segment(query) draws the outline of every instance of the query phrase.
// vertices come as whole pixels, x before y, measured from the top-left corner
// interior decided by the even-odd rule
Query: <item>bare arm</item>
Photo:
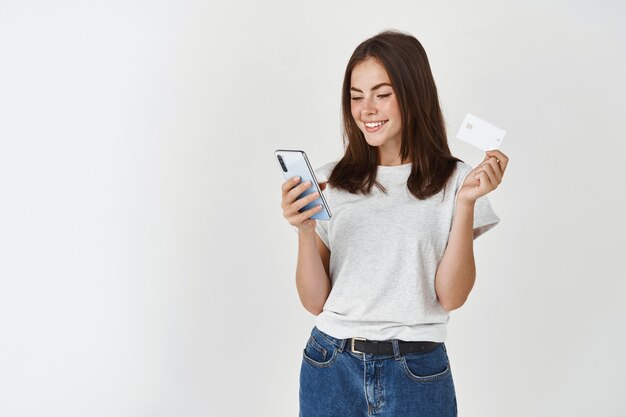
[[[447,246],[442,259],[438,267],[435,278],[435,289],[440,303],[445,310],[450,311],[461,307],[467,299],[474,285],[476,273],[473,249],[473,229],[474,203],[458,201]]]
[[[296,285],[301,302],[305,309],[316,316],[321,312],[331,289],[331,284],[329,270],[330,251],[316,234],[316,221],[310,218],[313,214],[320,211],[321,207],[317,206],[302,212],[298,211],[319,196],[318,192],[312,193],[302,198],[296,198],[312,185],[307,181],[295,186],[299,178],[295,177],[287,180],[281,185],[282,193],[281,206],[283,210],[283,215],[298,231],[298,256],[296,272]],[[319,184],[321,190],[326,189],[326,183]]]
[[[314,229],[310,230],[300,231],[298,238],[298,258],[296,272],[296,285],[301,302],[305,309],[315,315],[320,314],[331,290],[331,284],[329,270],[330,251],[317,235]]]
[[[459,308],[465,303],[474,284],[476,273],[473,250],[473,221],[475,205],[477,199],[496,189],[501,182],[509,160],[507,156],[498,150],[488,150],[482,163],[467,174],[461,187],[457,194],[455,213],[447,247],[436,273],[435,280],[435,288],[437,296],[443,308],[449,311]]]

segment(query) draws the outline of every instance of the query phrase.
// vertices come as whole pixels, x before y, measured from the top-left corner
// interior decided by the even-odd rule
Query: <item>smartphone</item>
[[[280,149],[275,151],[275,155],[282,171],[285,179],[288,180],[296,176],[300,177],[299,181],[294,187],[304,182],[311,181],[311,186],[298,196],[297,200],[315,192],[319,192],[319,197],[308,204],[299,210],[300,213],[310,209],[320,204],[323,206],[321,210],[309,217],[316,220],[330,220],[332,215],[329,207],[322,193],[312,167],[304,151],[298,150],[286,150]]]

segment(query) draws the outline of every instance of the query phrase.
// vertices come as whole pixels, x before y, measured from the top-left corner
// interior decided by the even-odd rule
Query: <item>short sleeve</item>
[[[328,236],[328,221],[326,220],[316,220],[316,222],[317,222],[315,231],[322,241],[323,241],[327,248],[331,248],[330,247]]]
[[[495,213],[486,195],[477,199],[475,204],[473,230],[473,238],[475,239],[494,227],[500,222],[500,218]]]
[[[476,200],[474,211],[473,230],[473,239],[477,238],[493,228],[500,222],[500,218],[494,211],[489,200],[487,195],[484,195]],[[473,168],[467,164],[463,163],[461,166],[460,179],[458,183],[457,190],[460,188],[469,173]],[[455,206],[456,204],[456,196],[455,198]]]

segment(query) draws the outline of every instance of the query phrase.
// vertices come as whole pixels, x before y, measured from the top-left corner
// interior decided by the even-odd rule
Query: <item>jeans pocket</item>
[[[303,351],[303,359],[310,364],[319,368],[331,366],[337,356],[338,347],[333,344],[320,335],[312,332]]]
[[[425,353],[412,353],[403,355],[400,362],[406,376],[413,381],[422,382],[431,382],[440,380],[451,375],[451,369],[446,352],[441,344],[433,351]]]

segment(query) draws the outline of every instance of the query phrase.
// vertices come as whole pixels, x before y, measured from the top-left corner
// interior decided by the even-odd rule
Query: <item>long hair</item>
[[[377,59],[386,69],[398,101],[401,114],[401,142],[400,155],[402,161],[412,158],[411,172],[407,182],[407,188],[418,199],[422,200],[437,194],[445,185],[455,170],[457,161],[463,161],[451,155],[448,145],[445,127],[434,80],[425,50],[415,37],[395,30],[389,30],[380,33],[362,42],[354,51],[347,65],[345,72],[342,89],[343,138],[345,154],[336,164],[328,178],[328,185],[354,193],[370,194],[374,184],[386,194],[384,186],[376,181],[377,165],[377,149],[367,143],[362,132],[358,127],[351,113],[351,98],[350,93],[351,75],[355,66],[369,58]]]

